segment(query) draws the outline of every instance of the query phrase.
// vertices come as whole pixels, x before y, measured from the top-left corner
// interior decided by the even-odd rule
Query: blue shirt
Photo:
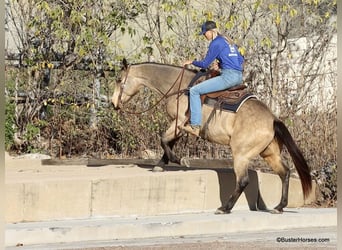
[[[221,69],[232,69],[242,71],[244,66],[242,66],[244,59],[238,50],[238,47],[235,45],[230,45],[226,39],[222,35],[218,35],[215,39],[211,41],[205,58],[201,61],[193,60],[192,64],[198,67],[205,69],[209,67],[212,62],[216,59],[219,61]]]

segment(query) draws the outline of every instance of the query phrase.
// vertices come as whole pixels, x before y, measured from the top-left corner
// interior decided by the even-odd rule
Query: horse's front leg
[[[165,141],[162,137],[161,141],[161,145],[164,151],[164,153],[158,164],[158,166],[164,166],[169,163],[169,161],[174,163],[178,163],[180,162],[179,158],[175,155],[173,151],[172,152],[173,147],[178,140],[178,138],[176,138],[171,141]]]
[[[176,156],[174,152],[172,150],[175,144],[179,139],[181,135],[180,131],[176,126],[175,120],[163,135],[162,134],[161,143],[161,147],[163,148],[164,152],[163,156],[154,168],[153,171],[162,171],[166,164],[170,162],[180,164],[181,162],[180,158]],[[176,134],[175,132],[176,129]]]

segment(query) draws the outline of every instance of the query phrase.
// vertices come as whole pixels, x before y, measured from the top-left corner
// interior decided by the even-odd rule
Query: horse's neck
[[[186,88],[192,78],[194,74],[186,70],[183,71],[182,68],[167,65],[157,64],[141,64],[135,69],[133,73],[134,77],[139,78],[142,84],[149,88],[153,89],[160,93],[165,94],[170,91],[171,87],[173,90],[178,89],[182,89]],[[178,84],[181,83],[181,85]]]

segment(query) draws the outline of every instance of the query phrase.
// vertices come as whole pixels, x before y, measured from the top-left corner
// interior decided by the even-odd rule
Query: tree
[[[19,58],[19,73],[16,78],[14,88],[7,92],[16,97],[16,125],[20,137],[26,137],[28,125],[47,118],[49,104],[68,104],[67,109],[74,107],[77,103],[78,96],[87,96],[91,87],[92,97],[87,104],[90,109],[89,123],[92,127],[96,127],[98,110],[102,91],[101,81],[103,81],[104,69],[113,70],[115,66],[114,62],[120,56],[117,44],[110,38],[114,31],[118,29],[124,32],[124,28],[127,19],[135,18],[140,10],[136,8],[127,8],[131,4],[135,5],[136,1],[71,1],[65,0],[54,1],[50,0],[44,1],[6,0],[6,26],[9,34],[13,36],[18,51],[17,55],[7,55]],[[70,82],[70,77],[74,69],[85,70],[92,82]],[[27,97],[22,104],[18,104],[18,97],[21,93]],[[53,68],[61,70],[55,70],[53,76],[51,72]],[[71,84],[65,87],[66,82]],[[54,111],[57,106],[53,106]],[[52,77],[54,81],[50,82]]]

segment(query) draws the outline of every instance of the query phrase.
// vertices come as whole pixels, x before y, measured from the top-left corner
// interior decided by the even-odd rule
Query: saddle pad
[[[257,96],[251,93],[247,93],[244,97],[241,98],[239,102],[232,104],[229,103],[221,100],[218,100],[218,98],[212,98],[206,97],[204,101],[204,104],[206,104],[210,106],[214,106],[218,107],[222,110],[224,110],[232,112],[237,112],[242,105],[245,101],[251,98],[256,98],[257,100]]]

